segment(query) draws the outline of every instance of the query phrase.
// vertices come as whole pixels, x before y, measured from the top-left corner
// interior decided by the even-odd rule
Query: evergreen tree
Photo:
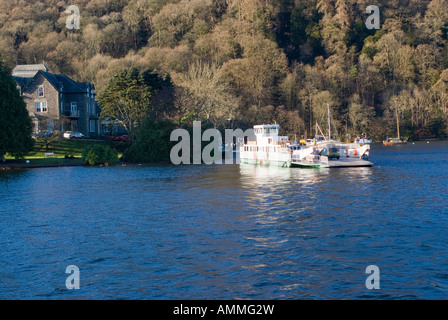
[[[103,94],[99,97],[99,102],[102,108],[101,118],[110,120],[112,123],[117,122],[123,126],[128,132],[131,137],[133,137],[134,130],[144,120],[148,118],[155,121],[165,112],[169,106],[169,99],[165,99],[164,103],[155,103],[155,97],[158,93],[162,93],[164,89],[172,88],[171,79],[168,77],[164,79],[150,69],[142,71],[136,68],[131,68],[117,73],[109,83]]]
[[[14,81],[10,75],[10,71],[0,61],[0,158],[4,160],[3,156],[7,153],[17,158],[22,158],[30,152],[35,141],[31,138],[32,130],[32,122],[27,111],[25,102],[24,102],[17,89]]]

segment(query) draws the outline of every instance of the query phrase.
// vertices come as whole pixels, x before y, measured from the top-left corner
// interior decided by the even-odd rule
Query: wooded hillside
[[[173,102],[175,113],[168,115],[180,124],[199,119],[207,119],[211,124],[222,128],[229,125],[227,118],[234,118],[233,126],[246,127],[255,124],[274,122],[280,123],[285,134],[310,134],[316,120],[326,127],[326,104],[330,104],[334,123],[341,139],[365,133],[378,139],[396,135],[395,114],[399,113],[402,135],[411,138],[443,137],[448,133],[448,0],[148,0],[0,0],[0,57],[11,69],[17,64],[45,63],[53,73],[63,73],[79,81],[95,82],[98,94],[103,92],[112,75],[128,67],[149,68],[164,76],[169,74],[176,88]],[[369,15],[366,11],[367,5],[377,5],[381,11],[381,30],[367,30],[365,22]],[[71,4],[80,8],[81,26],[79,30],[67,30],[65,10]]]

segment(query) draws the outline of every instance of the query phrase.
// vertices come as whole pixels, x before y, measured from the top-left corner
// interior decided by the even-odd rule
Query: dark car
[[[322,149],[321,153],[319,154],[322,156],[327,156],[329,160],[330,159],[339,159],[340,157],[340,153],[338,149],[339,148],[333,147],[329,147],[331,148],[326,148]]]

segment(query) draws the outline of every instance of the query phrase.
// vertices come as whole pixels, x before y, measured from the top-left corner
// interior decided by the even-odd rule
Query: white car
[[[85,136],[81,133],[77,131],[66,131],[63,135],[64,138],[69,139],[84,139]]]

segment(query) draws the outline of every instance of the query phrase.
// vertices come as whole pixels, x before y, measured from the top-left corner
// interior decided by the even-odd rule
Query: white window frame
[[[47,102],[42,102],[40,103],[42,112],[48,112],[48,107]]]
[[[43,87],[42,85],[38,87],[38,97],[44,97],[44,85]]]
[[[47,102],[35,102],[35,108],[37,113],[47,113],[48,111],[48,107]]]
[[[79,116],[78,106],[77,102],[71,102],[70,105],[70,114],[73,115]]]

